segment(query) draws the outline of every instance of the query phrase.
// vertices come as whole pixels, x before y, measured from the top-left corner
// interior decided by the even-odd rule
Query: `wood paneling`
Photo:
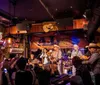
[[[72,26],[58,27],[56,24],[56,22],[47,22],[36,24],[32,24],[32,26],[30,30],[29,31],[30,33],[39,32],[44,32],[43,28],[43,24],[44,25],[49,23],[50,25],[50,23],[54,25],[53,26],[58,28],[59,31],[67,30],[80,29],[84,28],[84,25],[89,23],[84,19],[75,19],[77,20],[73,20],[73,26]],[[18,32],[18,28],[15,26],[11,27],[10,28],[10,33],[12,34],[16,34]],[[8,28],[6,32],[7,32],[8,34],[9,30]]]
[[[55,23],[56,22],[48,22],[46,23],[34,24],[33,23],[31,29],[30,27],[29,33],[44,32],[43,27],[44,24],[52,23],[54,26],[55,27],[57,27],[59,31],[60,30],[67,30],[64,28],[58,28]],[[13,34],[17,34],[18,33],[18,29],[17,26],[12,26],[14,27],[10,27],[10,33]],[[6,33],[9,33],[9,29],[7,29]]]

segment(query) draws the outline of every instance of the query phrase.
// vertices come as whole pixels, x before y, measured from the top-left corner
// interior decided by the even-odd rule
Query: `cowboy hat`
[[[56,45],[52,45],[55,47],[60,49],[60,46],[59,46],[55,44]]]
[[[88,46],[88,48],[99,48],[99,45],[98,47],[96,43],[90,43]]]

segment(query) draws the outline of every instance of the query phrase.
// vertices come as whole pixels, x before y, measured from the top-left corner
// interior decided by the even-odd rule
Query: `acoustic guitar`
[[[79,58],[83,60],[88,60],[90,58],[84,55]]]
[[[43,27],[44,32],[46,32],[46,33],[50,31],[57,31],[58,29],[56,25],[50,24],[47,24],[43,25]]]

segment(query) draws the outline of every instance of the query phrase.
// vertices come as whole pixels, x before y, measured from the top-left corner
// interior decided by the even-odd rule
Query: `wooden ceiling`
[[[57,19],[61,19],[70,17],[75,18],[82,18],[82,15],[87,7],[87,0],[0,0],[0,12],[3,16],[3,14],[7,15],[3,17],[5,17],[10,19],[10,16],[15,17],[17,17],[18,20],[25,20],[34,21],[36,23],[46,21],[56,21]],[[15,12],[14,14],[14,6],[11,4],[15,2],[14,1],[16,1]]]

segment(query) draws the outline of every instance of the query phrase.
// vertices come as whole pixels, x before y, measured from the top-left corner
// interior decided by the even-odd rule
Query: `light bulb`
[[[11,44],[11,38],[8,38],[8,44]]]

